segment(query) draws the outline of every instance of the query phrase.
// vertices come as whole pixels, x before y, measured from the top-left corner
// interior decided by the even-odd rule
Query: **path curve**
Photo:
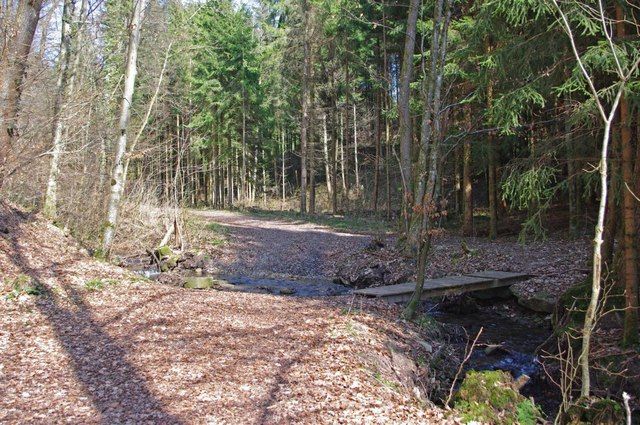
[[[279,276],[317,278],[334,278],[336,265],[346,256],[365,247],[371,241],[371,236],[367,235],[338,232],[325,226],[307,222],[261,217],[230,211],[192,211],[194,215],[209,222],[218,223],[226,229],[228,242],[214,252],[210,264],[212,272],[257,277],[268,277]]]

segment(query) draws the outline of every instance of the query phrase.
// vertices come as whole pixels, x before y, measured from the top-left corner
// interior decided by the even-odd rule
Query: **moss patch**
[[[530,400],[521,395],[513,379],[509,373],[502,371],[469,371],[459,390],[455,404],[455,409],[462,418],[464,423],[474,421],[499,425],[519,424],[524,425],[534,425],[543,418],[541,410]]]

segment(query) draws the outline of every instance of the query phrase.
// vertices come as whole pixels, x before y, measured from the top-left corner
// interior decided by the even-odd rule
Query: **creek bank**
[[[438,322],[462,328],[465,336],[461,341],[452,341],[463,353],[468,343],[482,330],[473,353],[464,367],[465,375],[471,371],[504,371],[516,379],[526,376],[530,379],[520,390],[525,397],[532,397],[548,417],[552,417],[558,409],[559,394],[557,388],[550,382],[541,366],[541,360],[538,350],[552,334],[551,323],[548,316],[531,311],[523,307],[513,298],[496,302],[474,298],[469,295],[441,300],[429,300],[423,304],[424,310]]]

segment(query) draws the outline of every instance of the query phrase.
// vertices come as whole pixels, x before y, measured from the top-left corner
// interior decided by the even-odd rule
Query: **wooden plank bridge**
[[[424,280],[422,299],[491,289],[508,287],[513,284],[530,278],[532,276],[526,274],[498,271],[483,271],[460,276],[449,276],[441,278]],[[381,298],[391,302],[404,302],[410,299],[415,289],[415,283],[410,282],[401,284],[361,289],[353,291],[354,294],[370,297]]]

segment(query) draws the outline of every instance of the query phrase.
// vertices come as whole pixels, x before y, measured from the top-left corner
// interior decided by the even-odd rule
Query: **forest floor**
[[[36,216],[0,203],[0,423],[449,423],[446,412],[427,401],[427,394],[438,380],[423,366],[433,355],[445,356],[455,365],[445,344],[427,338],[418,326],[397,320],[398,308],[371,302],[352,308],[349,297],[314,299],[231,292],[187,290],[143,280],[118,267],[94,259],[63,231]],[[241,260],[217,259],[248,267],[253,260],[259,267],[285,273],[324,273],[328,276],[333,256],[319,252],[330,247],[338,252],[365,243],[361,238],[333,235],[311,225],[291,226],[285,239],[282,233],[244,241],[255,248],[243,250]],[[251,227],[252,219],[229,215],[226,222],[238,227],[237,238],[242,236],[243,225]],[[307,262],[303,261],[306,246],[316,252]],[[286,247],[286,252],[270,248]]]
[[[412,260],[400,258],[395,246],[395,236],[373,220],[330,219],[304,220],[295,215],[259,212],[250,214],[228,211],[193,211],[194,215],[205,222],[221,238],[220,243],[209,246],[208,272],[256,277],[289,278],[320,277],[333,280],[340,269],[357,267],[362,262],[386,264],[396,276],[406,276],[409,280],[416,271]],[[486,238],[464,237],[452,232],[445,231],[435,234],[426,277],[433,278],[489,270],[507,271],[530,274],[533,278],[513,286],[513,291],[524,298],[543,293],[555,300],[570,287],[583,281],[589,273],[588,266],[591,245],[586,238],[571,240],[554,238],[544,241],[521,244],[514,235],[491,241]],[[383,242],[384,248],[377,250],[370,249],[373,239]]]

